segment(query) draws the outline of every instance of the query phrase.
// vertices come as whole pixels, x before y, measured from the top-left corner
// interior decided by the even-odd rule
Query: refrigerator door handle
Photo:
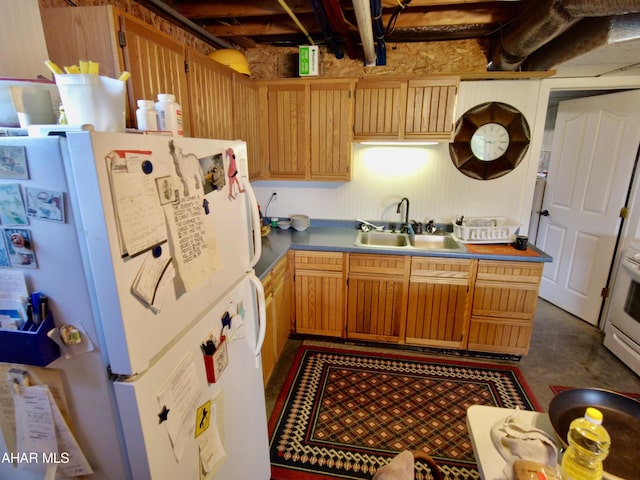
[[[257,293],[258,313],[258,322],[259,326],[258,337],[256,341],[255,347],[252,348],[253,352],[256,357],[260,356],[261,349],[265,339],[267,318],[266,315],[266,303],[264,291],[261,281],[252,273],[249,277],[250,281],[253,283]]]
[[[259,260],[262,252],[261,225],[258,207],[258,203],[254,192],[250,183],[246,181],[243,186],[249,198],[249,205],[251,212],[253,238],[254,250],[252,258],[250,260],[249,268],[253,268]]]

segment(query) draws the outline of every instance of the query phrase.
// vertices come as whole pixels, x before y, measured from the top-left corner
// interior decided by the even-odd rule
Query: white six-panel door
[[[601,291],[605,287],[614,252],[620,225],[619,211],[625,204],[640,139],[640,90],[560,102],[558,109],[547,184],[542,209],[549,211],[549,216],[541,218],[537,245],[554,258],[553,262],[545,265],[540,292],[541,297],[592,324],[597,325],[602,300]]]

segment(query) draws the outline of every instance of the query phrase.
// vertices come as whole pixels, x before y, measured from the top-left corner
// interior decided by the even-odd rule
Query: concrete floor
[[[557,385],[581,388],[600,388],[625,392],[640,393],[640,377],[622,363],[602,345],[602,334],[599,330],[545,301],[540,299],[534,325],[534,331],[529,353],[518,361],[506,362],[519,367],[532,391],[542,408],[546,411],[553,395],[549,385]],[[270,416],[298,348],[304,342],[290,338],[270,380],[266,390],[267,412]],[[368,349],[373,347],[349,345],[349,348]],[[419,356],[418,352],[411,348],[410,353]],[[433,357],[433,350],[424,354]],[[313,341],[314,344],[327,344]],[[376,350],[385,350],[380,348],[372,348]],[[398,347],[394,347],[393,351],[397,351]]]

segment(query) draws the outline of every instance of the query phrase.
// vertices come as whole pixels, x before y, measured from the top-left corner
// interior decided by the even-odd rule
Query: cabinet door
[[[189,101],[187,85],[187,77],[185,69],[185,49],[184,45],[165,34],[126,14],[120,14],[120,35],[124,58],[125,69],[131,73],[131,79],[128,90],[128,97],[131,118],[135,118],[136,101],[140,99],[157,100],[157,93],[169,93],[175,96],[182,109],[183,121],[183,128],[185,136],[191,136]]]
[[[406,334],[406,343],[446,348],[465,348],[469,321],[470,303],[469,298],[474,262],[467,259],[444,259],[421,257],[413,257],[409,293]]]
[[[468,348],[474,350],[519,354],[528,354],[533,325],[543,264],[530,262],[507,262],[479,260],[473,301]]]
[[[276,347],[276,340],[275,321],[277,316],[274,299],[272,277],[270,273],[263,281],[263,287],[265,291],[266,331],[264,341],[261,350],[261,356],[263,375],[263,382],[266,387],[274,368],[277,360]]]
[[[276,360],[279,358],[291,333],[292,306],[293,296],[293,288],[292,279],[289,267],[288,257],[284,257],[274,268],[273,273],[273,292],[274,310],[276,315],[274,319],[276,332],[275,341]]]
[[[267,124],[267,109],[261,109],[260,95],[261,89],[267,89],[240,74],[234,72],[233,83],[233,103],[234,133],[230,138],[237,138],[247,142],[247,151],[249,176],[251,180],[258,179],[264,175],[268,150],[264,142],[268,136],[267,128],[259,128]]]
[[[359,80],[356,85],[354,123],[354,139],[398,139],[403,132],[406,101],[406,83],[399,80],[375,80]]]
[[[233,71],[197,52],[187,48],[188,76],[188,94],[191,116],[190,121],[192,137],[205,138],[228,139],[236,138],[233,134],[234,127],[233,104],[233,89],[232,85],[233,77]]]
[[[309,252],[295,251],[295,296],[296,332],[338,337],[344,337],[345,267],[344,254],[336,252]]]
[[[376,255],[350,254],[349,261],[347,315],[347,338],[392,342],[400,342],[404,337],[404,331],[406,314],[409,261],[410,257],[393,255]]]
[[[443,77],[420,80],[409,80],[407,91],[407,104],[404,135],[406,139],[417,138],[425,138],[437,140],[451,140],[455,123],[454,112],[458,86],[458,77]]]
[[[309,158],[308,121],[308,108],[305,84],[289,84],[285,85],[273,85],[268,87],[269,170],[271,178],[296,179],[302,179],[306,177]]]
[[[353,88],[351,80],[346,82],[316,83],[310,83],[310,123],[311,127],[310,146],[311,178],[322,180],[350,180],[351,151],[352,147],[353,101],[352,92]]]

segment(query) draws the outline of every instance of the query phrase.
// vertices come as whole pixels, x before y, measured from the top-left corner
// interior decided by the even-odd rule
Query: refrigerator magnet
[[[64,222],[64,197],[63,192],[48,190],[38,188],[26,187],[27,213],[28,217],[55,221]]]
[[[11,179],[20,179],[24,180],[29,179],[28,169],[27,165],[26,148],[23,146],[4,146],[0,148],[0,178]]]
[[[36,256],[33,247],[30,231],[26,229],[12,228],[6,228],[4,231],[4,237],[11,266],[15,268],[19,267],[26,268],[37,268]]]
[[[6,226],[20,226],[29,224],[28,218],[20,190],[20,184],[4,184],[0,186],[0,223]]]

